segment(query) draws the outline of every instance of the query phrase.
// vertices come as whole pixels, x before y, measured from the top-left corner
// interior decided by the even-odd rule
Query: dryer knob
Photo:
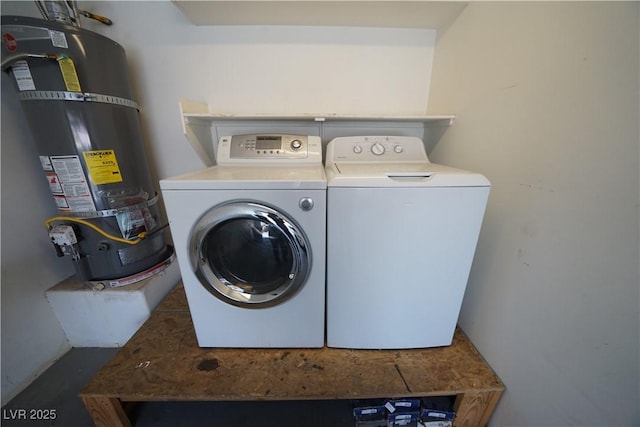
[[[385,153],[385,148],[382,144],[378,143],[374,143],[371,147],[371,152],[375,155],[381,155]]]
[[[309,211],[313,208],[314,204],[313,199],[312,199],[308,197],[305,197],[300,199],[299,203],[299,207],[304,211]]]
[[[296,139],[292,140],[294,141],[291,141],[290,145],[293,150],[298,150],[302,147],[302,143],[300,140]]]

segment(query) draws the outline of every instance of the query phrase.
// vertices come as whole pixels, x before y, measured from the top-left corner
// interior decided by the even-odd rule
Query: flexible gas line
[[[78,9],[77,12],[85,17],[93,19],[105,25],[111,25],[113,24],[112,20],[106,17],[96,14],[83,10]]]
[[[114,241],[131,245],[135,245],[142,241],[143,239],[147,237],[148,233],[144,232],[138,234],[135,240],[129,240],[112,235],[106,232],[88,221],[82,219],[66,216],[58,216],[47,219],[45,222],[45,224],[49,230],[51,227],[51,223],[55,221],[68,221],[78,223],[89,227],[103,236],[109,239]]]

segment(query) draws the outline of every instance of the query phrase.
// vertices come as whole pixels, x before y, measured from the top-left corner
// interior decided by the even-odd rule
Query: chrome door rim
[[[223,301],[234,305],[249,308],[259,308],[272,306],[283,302],[297,292],[307,280],[311,267],[311,252],[308,240],[301,228],[287,215],[261,202],[249,201],[231,201],[211,208],[199,219],[192,230],[189,240],[189,256],[192,268],[201,284],[212,294]],[[288,276],[280,286],[276,289],[264,294],[243,292],[241,288],[235,286],[211,268],[206,255],[203,251],[204,242],[209,233],[221,224],[234,219],[249,219],[265,222],[276,227],[285,237],[293,256],[293,261]]]

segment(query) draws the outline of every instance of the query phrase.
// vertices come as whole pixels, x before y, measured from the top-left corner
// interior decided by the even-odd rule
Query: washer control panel
[[[387,162],[410,161],[428,161],[423,142],[419,139],[415,137],[389,136],[361,136],[359,137],[340,137],[336,138],[330,142],[327,148],[327,161],[330,162]]]
[[[320,137],[314,136],[287,134],[244,134],[242,135],[224,136],[219,139],[217,154],[217,160],[218,164],[231,163],[239,163],[260,164],[277,163],[282,161],[291,162],[299,161],[304,163],[321,162],[322,150]]]

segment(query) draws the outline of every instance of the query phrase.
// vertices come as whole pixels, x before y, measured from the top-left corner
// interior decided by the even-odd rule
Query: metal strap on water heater
[[[19,99],[25,101],[35,100],[56,101],[69,101],[92,102],[105,103],[134,108],[139,111],[139,107],[137,103],[128,99],[107,95],[91,93],[86,93],[62,91],[26,91],[24,92],[20,92]]]
[[[146,202],[126,206],[121,208],[119,208],[97,211],[64,212],[66,216],[70,216],[78,218],[83,218],[87,219],[94,218],[101,218],[115,216],[119,214],[142,209],[155,205],[158,201],[159,197],[157,194]]]
[[[85,282],[89,287],[95,291],[101,291],[107,288],[117,288],[142,281],[161,273],[170,267],[170,266],[176,259],[175,249],[171,248],[172,252],[169,258],[154,266],[148,269],[130,276],[125,277],[118,279],[105,280],[89,281]]]

